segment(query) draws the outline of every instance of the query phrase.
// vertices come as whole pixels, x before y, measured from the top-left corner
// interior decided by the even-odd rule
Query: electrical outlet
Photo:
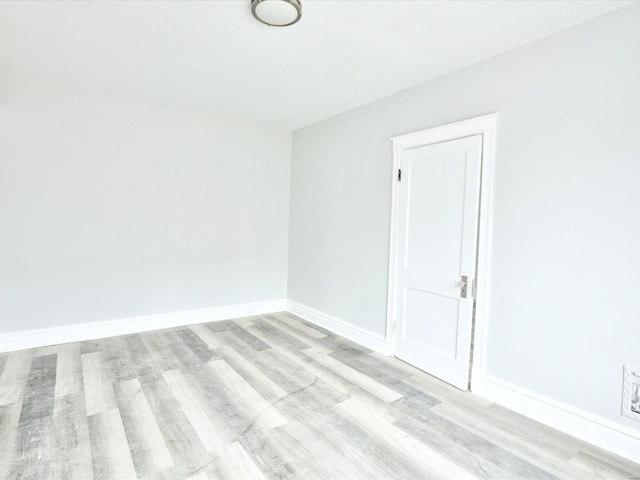
[[[623,386],[622,409],[621,415],[640,421],[640,367],[633,367],[625,365],[624,367]]]

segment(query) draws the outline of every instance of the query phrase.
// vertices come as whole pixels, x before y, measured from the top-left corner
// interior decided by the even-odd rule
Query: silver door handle
[[[460,294],[461,298],[467,298],[468,288],[468,276],[463,275],[460,280],[457,284],[458,287],[460,287]]]

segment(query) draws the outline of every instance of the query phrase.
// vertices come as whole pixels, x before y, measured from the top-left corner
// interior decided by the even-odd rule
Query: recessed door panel
[[[407,189],[409,190],[405,264],[406,269],[410,264],[414,268],[429,272],[449,274],[460,271],[460,255],[462,244],[462,226],[460,221],[464,212],[464,202],[466,158],[465,152],[435,157],[424,156],[408,161]],[[430,219],[426,226],[422,219]],[[438,256],[432,253],[438,251]]]
[[[404,307],[405,317],[402,323],[403,328],[400,333],[404,342],[411,344],[415,347],[431,350],[435,353],[455,360],[457,355],[458,313],[459,305],[456,299],[410,288],[406,288],[404,298]]]

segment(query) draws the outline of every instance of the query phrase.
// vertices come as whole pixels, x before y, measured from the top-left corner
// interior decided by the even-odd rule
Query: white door
[[[475,274],[479,203],[482,135],[468,137],[401,151],[400,156],[401,180],[399,184],[398,225],[395,295],[396,353],[397,357],[463,390],[468,388],[473,306],[472,283]]]

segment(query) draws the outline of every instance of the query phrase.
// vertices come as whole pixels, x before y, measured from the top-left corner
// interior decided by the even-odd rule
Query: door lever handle
[[[468,276],[463,275],[460,280],[457,284],[458,287],[460,287],[460,294],[461,298],[467,298],[468,294]]]

